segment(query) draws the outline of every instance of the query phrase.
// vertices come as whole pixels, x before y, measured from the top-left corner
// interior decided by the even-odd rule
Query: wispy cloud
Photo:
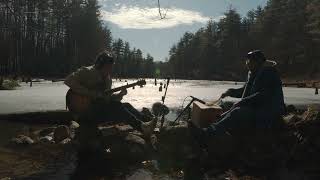
[[[119,9],[111,11],[101,10],[102,19],[113,23],[124,29],[152,29],[169,28],[184,24],[190,25],[194,23],[205,23],[211,18],[201,14],[200,12],[176,8],[171,8],[162,11],[167,11],[165,19],[160,19],[159,15],[158,8],[146,7],[144,8],[136,6],[126,7],[128,6],[121,6]]]

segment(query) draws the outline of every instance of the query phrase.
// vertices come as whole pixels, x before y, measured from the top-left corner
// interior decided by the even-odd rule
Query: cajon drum
[[[199,102],[194,102],[193,104],[191,121],[197,126],[201,128],[205,128],[209,126],[212,123],[218,120],[220,116],[223,112],[221,107],[216,105],[208,106]]]

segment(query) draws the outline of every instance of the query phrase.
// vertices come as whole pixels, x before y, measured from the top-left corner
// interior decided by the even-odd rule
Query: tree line
[[[136,76],[141,75],[148,76],[152,74],[152,69],[154,65],[152,56],[149,54],[144,58],[141,50],[135,48],[131,49],[129,43],[119,39],[113,40],[111,32],[105,24],[100,20],[99,7],[97,0],[50,0],[46,1],[40,0],[0,0],[0,75],[37,76],[43,76],[62,77],[79,67],[85,65],[93,64],[96,55],[99,51],[106,49],[112,50],[115,54],[118,62],[115,68],[115,74],[122,76]]]
[[[144,58],[142,51],[139,49],[133,48],[132,50],[129,43],[124,41],[121,39],[116,39],[112,44],[112,49],[115,56],[115,60],[116,62],[114,66],[114,75],[120,77],[127,78],[131,77],[129,78],[153,77],[156,75],[155,72],[155,67],[154,58],[149,54],[147,54]]]
[[[245,17],[241,17],[235,9],[231,8],[225,13],[223,18],[217,22],[210,20],[206,26],[194,33],[186,32],[180,40],[171,47],[168,60],[163,70],[167,74],[179,78],[206,79],[219,79],[224,80],[228,79],[241,80],[245,77],[244,59],[247,52],[251,50],[258,49],[263,50],[268,58],[277,61],[282,76],[289,78],[300,78],[302,77],[314,79],[320,76],[320,0],[269,0],[264,8],[260,7],[249,11]]]

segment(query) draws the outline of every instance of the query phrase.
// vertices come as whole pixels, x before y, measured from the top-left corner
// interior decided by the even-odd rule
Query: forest
[[[106,49],[113,51],[117,62],[114,69],[116,77],[169,77],[188,79],[233,80],[243,80],[246,72],[243,59],[248,51],[256,49],[262,49],[268,58],[277,62],[282,76],[288,79],[315,79],[320,78],[320,0],[269,0],[266,6],[251,10],[242,18],[235,8],[230,8],[219,21],[210,20],[204,27],[195,32],[186,32],[177,43],[173,44],[168,54],[168,58],[163,62],[154,61],[153,57],[149,54],[144,55],[140,49],[133,47],[122,39],[114,39],[108,26],[100,19],[98,0],[1,0],[0,5],[0,75],[5,75],[55,77],[62,77],[79,67],[93,63],[97,52]]]
[[[119,39],[113,39],[111,33],[106,24],[103,23],[100,18],[99,7],[97,0],[0,0],[0,75],[46,77],[63,77],[80,66],[89,65],[93,63],[95,59],[95,55],[102,50],[107,49],[114,52],[115,56],[117,62],[115,66],[115,76],[127,77],[146,76],[153,76],[153,57],[148,54],[144,57],[141,49],[131,48],[129,43]]]
[[[206,26],[194,33],[186,32],[180,40],[171,47],[168,60],[166,64],[168,68],[167,73],[178,78],[202,79],[229,80],[242,80],[246,77],[245,74],[244,60],[247,52],[251,50],[258,49],[263,50],[268,58],[277,62],[279,70],[284,78],[291,79],[320,79],[320,0],[269,0],[264,8],[260,7],[249,11],[245,17],[241,17],[237,10],[231,7],[218,22],[210,20]]]

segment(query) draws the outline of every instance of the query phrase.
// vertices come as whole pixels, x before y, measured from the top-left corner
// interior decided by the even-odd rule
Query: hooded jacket
[[[242,99],[238,102],[240,107],[243,106],[249,107],[254,109],[255,114],[254,115],[257,128],[269,128],[274,127],[281,116],[285,114],[285,107],[282,87],[282,83],[279,75],[275,67],[275,65],[271,66],[267,66],[263,66],[254,74],[249,71],[247,80],[245,84],[242,88],[236,89],[230,89],[228,93],[229,96],[237,98],[241,98]]]

